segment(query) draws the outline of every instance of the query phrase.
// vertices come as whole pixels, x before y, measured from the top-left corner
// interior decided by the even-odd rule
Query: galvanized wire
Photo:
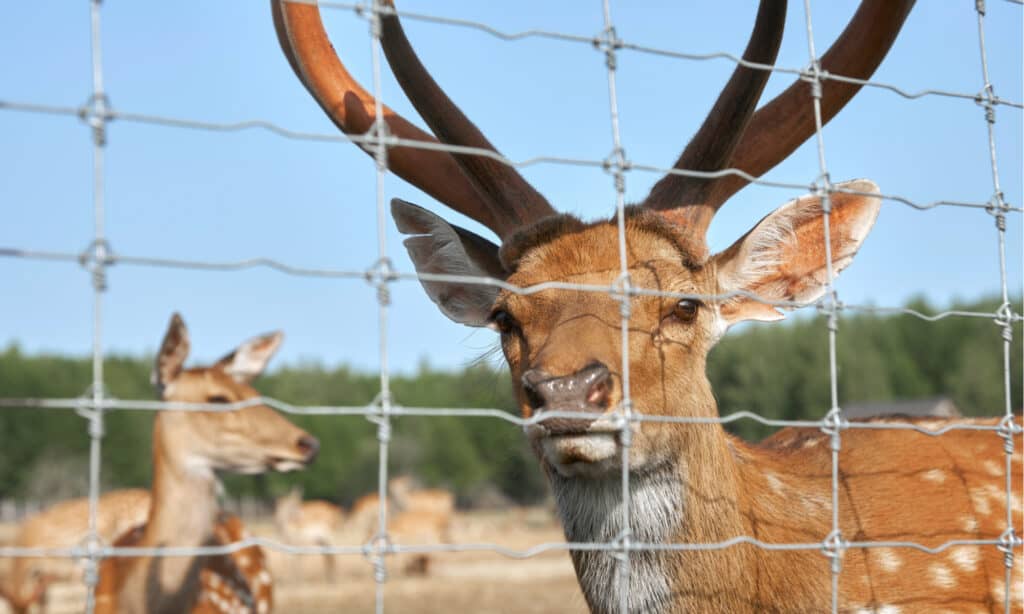
[[[215,132],[236,132],[250,130],[264,130],[278,137],[301,141],[348,143],[376,147],[381,140],[389,147],[399,147],[475,155],[485,157],[514,168],[525,168],[544,164],[609,169],[612,161],[608,158],[578,158],[562,156],[535,156],[518,160],[508,158],[492,150],[465,146],[400,138],[386,133],[378,134],[374,125],[364,134],[323,133],[295,130],[280,125],[270,120],[258,119],[233,122],[216,122],[144,113],[121,111],[111,107],[108,102],[101,114],[108,121],[118,120],[132,123]],[[728,168],[715,171],[703,171],[673,168],[631,160],[627,169],[661,175],[666,174],[705,179],[713,179],[729,176],[737,176],[754,185],[803,192],[814,190],[814,184],[789,182],[753,176],[738,168]],[[99,112],[89,107],[71,107],[13,100],[0,100],[0,110],[87,118]],[[972,202],[944,199],[922,202],[902,195],[881,193],[869,195],[887,201],[897,202],[919,210],[927,210],[939,207],[957,207],[988,210],[992,208],[992,201]],[[832,190],[838,193],[866,195],[853,189],[836,186]],[[1019,213],[1024,212],[1024,207],[1007,204],[1006,212]]]
[[[105,189],[104,147],[106,143],[106,128],[105,109],[107,101],[103,80],[101,21],[101,0],[90,0],[92,91],[90,101],[93,112],[88,116],[93,142],[93,188],[94,234],[92,246],[94,253],[91,269],[93,296],[92,372],[93,378],[91,389],[92,406],[81,414],[88,419],[88,433],[90,440],[89,456],[88,535],[86,539],[86,553],[84,579],[87,588],[86,613],[92,614],[95,607],[95,592],[99,579],[99,567],[101,556],[99,552],[98,514],[101,462],[101,444],[104,433],[104,418],[101,406],[104,399],[104,360],[102,340],[103,322],[103,293],[106,289]]]
[[[1002,306],[999,310],[1012,314],[1008,286],[1006,260],[1006,225],[1004,196],[1000,184],[995,138],[996,106],[993,101],[996,97],[989,75],[985,35],[985,24],[986,6],[985,0],[975,0],[977,19],[980,64],[983,86],[979,102],[984,110],[993,185],[992,207],[989,211],[993,214],[996,223]],[[1004,555],[1005,572],[1004,579],[1004,613],[1010,614],[1013,584],[1014,548],[1022,539],[1016,535],[1013,521],[1012,456],[1014,449],[1014,435],[1020,431],[1020,426],[1015,424],[1012,411],[1010,360],[1012,337],[1012,326],[1008,317],[999,317],[995,321],[1001,328],[1003,344],[1003,380],[1005,407],[1003,426],[1005,461],[1005,501],[1006,527],[1001,537],[1002,543],[998,546]]]
[[[981,95],[934,89],[909,92],[894,85],[831,74],[821,68],[815,48],[810,0],[804,1],[810,67],[797,69],[758,64],[724,52],[701,54],[655,48],[620,39],[612,19],[610,0],[602,0],[604,28],[597,36],[583,36],[536,29],[511,33],[474,21],[399,11],[404,18],[475,29],[505,41],[544,38],[591,45],[603,53],[606,62],[613,150],[609,157],[598,159],[540,156],[515,162],[491,150],[401,139],[389,134],[385,123],[377,120],[365,134],[348,136],[289,130],[265,119],[223,124],[113,109],[104,90],[100,29],[100,0],[91,0],[92,96],[80,108],[0,99],[0,110],[80,117],[90,126],[93,139],[94,234],[88,249],[77,253],[1,247],[0,257],[77,262],[91,274],[93,283],[93,384],[81,399],[0,398],[0,408],[75,410],[88,419],[90,442],[89,493],[89,537],[84,544],[69,548],[0,548],[0,557],[69,556],[86,560],[87,612],[92,612],[99,561],[110,556],[224,555],[255,545],[293,554],[346,554],[366,556],[375,566],[376,612],[383,612],[388,554],[490,551],[512,558],[526,558],[550,551],[605,551],[616,557],[620,611],[628,612],[631,551],[667,552],[720,550],[748,544],[767,551],[817,550],[825,553],[831,565],[833,612],[841,607],[838,585],[843,551],[852,548],[908,548],[931,554],[966,545],[997,547],[1004,553],[1006,564],[1006,612],[1009,608],[1014,552],[1022,544],[1013,527],[1011,457],[1021,426],[1013,420],[1010,390],[1010,353],[1013,325],[1023,319],[1010,302],[1006,262],[1006,214],[1024,211],[1007,203],[1000,189],[994,131],[996,108],[1022,109],[1022,103],[998,98],[989,79],[984,34],[985,0],[976,0],[983,83]],[[388,532],[387,487],[391,419],[400,416],[450,416],[497,419],[523,428],[557,418],[588,418],[590,413],[551,411],[525,419],[494,408],[403,407],[391,398],[388,353],[388,320],[391,283],[410,280],[484,284],[525,295],[555,289],[606,293],[620,300],[623,400],[614,410],[620,421],[623,530],[615,540],[605,543],[547,543],[520,550],[487,543],[409,545],[394,543]],[[685,294],[632,286],[629,275],[624,217],[625,174],[631,170],[704,178],[737,175],[755,184],[784,189],[810,190],[822,199],[827,285],[824,297],[812,304],[825,316],[828,329],[830,393],[830,409],[820,420],[779,420],[744,411],[712,417],[649,415],[633,405],[630,394],[628,338],[631,300],[635,295],[718,300],[741,296],[783,308],[799,308],[799,302],[769,300],[741,290],[720,295]],[[96,529],[103,413],[112,410],[233,411],[260,403],[294,415],[361,415],[378,425],[378,531],[366,545],[343,547],[298,547],[254,536],[228,545],[191,548],[116,548],[101,543]],[[380,390],[373,403],[363,406],[300,406],[266,396],[228,405],[113,399],[103,388],[102,310],[107,268],[115,264],[227,271],[266,267],[293,276],[367,280],[377,293]],[[219,132],[262,129],[288,139],[360,143],[372,151],[375,163],[378,259],[364,271],[299,267],[264,257],[229,262],[122,255],[111,250],[104,231],[104,150],[107,124],[113,120]],[[836,193],[868,195],[830,184],[822,134],[821,87],[830,80],[883,89],[911,100],[935,95],[974,101],[985,110],[994,194],[985,203],[942,200],[922,204],[898,195],[882,195],[882,199],[924,210],[945,206],[985,210],[994,216],[997,228],[1002,304],[996,312],[949,310],[928,314],[912,309],[843,304],[832,282],[830,196]],[[613,176],[621,273],[612,285],[584,285],[550,281],[521,289],[499,279],[451,275],[419,275],[395,271],[387,254],[384,179],[388,171],[387,152],[394,145],[485,156],[516,169],[542,163],[602,168]],[[769,426],[815,428],[829,436],[831,451],[831,532],[816,543],[770,543],[743,535],[713,543],[642,543],[634,540],[631,528],[629,448],[634,425],[645,422],[722,425],[745,419]],[[622,50],[699,61],[723,59],[755,69],[796,75],[809,84],[820,173],[810,185],[755,178],[736,168],[707,172],[662,167],[628,160],[622,144],[616,84],[617,57]],[[910,541],[845,541],[840,530],[838,483],[841,431],[848,429],[906,430],[937,437],[954,430],[991,431],[1006,441],[1006,530],[998,539],[950,540],[934,547]],[[839,314],[845,311],[907,315],[931,322],[951,317],[988,317],[1001,327],[1003,340],[1005,415],[999,423],[968,421],[953,423],[849,422],[838,404],[837,327]],[[369,21],[376,117],[383,117],[380,52],[380,16],[397,11],[377,0],[371,4],[320,2],[320,7],[354,11]]]

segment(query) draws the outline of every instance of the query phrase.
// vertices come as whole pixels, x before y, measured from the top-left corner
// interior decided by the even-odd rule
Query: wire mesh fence
[[[100,562],[107,557],[220,555],[257,545],[292,554],[364,555],[375,570],[377,612],[385,609],[386,560],[395,554],[489,551],[517,560],[550,551],[608,551],[616,556],[619,608],[627,612],[631,558],[636,552],[719,550],[745,544],[769,551],[820,551],[832,575],[832,612],[840,611],[839,580],[844,552],[853,548],[907,548],[934,555],[965,545],[997,548],[1005,555],[1005,611],[1010,612],[1014,552],[1023,546],[1012,513],[1014,498],[1011,464],[1021,426],[1014,418],[1010,388],[1012,327],[1024,318],[1012,302],[1007,272],[1006,219],[1024,209],[1007,201],[1000,183],[995,130],[997,108],[1021,111],[1023,102],[997,96],[989,75],[985,36],[986,2],[975,0],[982,89],[975,93],[933,89],[910,91],[895,85],[823,71],[816,47],[810,0],[803,0],[808,51],[808,65],[798,68],[758,64],[726,52],[702,54],[653,47],[619,37],[610,0],[601,0],[603,30],[594,37],[537,29],[509,33],[486,23],[393,9],[381,0],[365,3],[288,1],[355,13],[369,21],[376,117],[383,117],[380,16],[395,13],[405,19],[478,30],[502,41],[541,38],[594,47],[605,64],[612,154],[594,159],[541,156],[516,161],[485,149],[396,138],[380,120],[362,135],[341,135],[296,131],[265,120],[219,123],[122,110],[111,105],[104,86],[101,26],[102,0],[90,0],[92,92],[84,105],[72,107],[17,100],[0,100],[0,111],[76,116],[89,125],[92,142],[94,231],[88,246],[82,251],[50,251],[1,246],[0,257],[79,263],[92,279],[92,386],[79,398],[0,398],[0,407],[73,410],[86,419],[89,438],[89,539],[72,548],[0,547],[0,557],[70,556],[84,561],[88,612],[92,612]],[[388,335],[392,284],[413,281],[482,284],[525,296],[555,289],[608,294],[619,301],[623,399],[613,411],[619,430],[624,531],[610,542],[544,543],[518,550],[491,543],[404,544],[393,541],[388,532],[388,465],[393,419],[404,416],[493,418],[524,428],[552,419],[591,417],[577,412],[551,411],[521,419],[501,410],[405,406],[391,394]],[[742,410],[711,418],[646,413],[631,400],[629,331],[632,297],[646,296],[717,301],[742,296],[776,307],[795,308],[803,303],[774,300],[744,291],[715,295],[678,293],[632,285],[627,258],[626,221],[626,180],[635,171],[711,179],[732,174],[766,187],[806,190],[822,198],[827,291],[813,306],[824,315],[828,332],[829,410],[818,420],[779,420]],[[102,542],[96,529],[105,412],[128,410],[231,411],[262,404],[292,415],[364,416],[377,425],[379,503],[376,536],[363,545],[300,547],[255,536],[224,546],[143,548],[115,547]],[[380,389],[374,401],[366,406],[302,406],[266,396],[238,403],[185,403],[114,399],[104,388],[104,310],[108,268],[115,265],[145,267],[233,271],[263,267],[291,276],[364,280],[377,292]],[[292,140],[357,143],[371,152],[375,161],[377,257],[363,270],[301,267],[270,258],[221,261],[158,258],[117,252],[105,231],[104,188],[107,125],[113,121],[143,123],[182,129],[224,132],[258,129]],[[950,310],[926,314],[912,309],[843,303],[833,285],[830,198],[836,194],[871,195],[831,183],[822,128],[822,86],[830,80],[880,89],[911,100],[939,97],[976,103],[983,115],[992,174],[992,192],[972,202],[945,199],[922,203],[898,194],[881,194],[882,200],[924,211],[940,207],[960,207],[993,217],[998,254],[1001,307],[992,312]],[[389,149],[399,146],[481,156],[515,168],[549,164],[600,168],[608,173],[615,196],[620,272],[612,285],[588,285],[553,281],[520,288],[501,279],[475,276],[407,273],[395,269],[389,256],[385,188]],[[831,455],[831,531],[818,541],[775,544],[745,534],[713,543],[643,543],[630,531],[630,444],[634,426],[641,423],[726,424],[749,419],[768,426],[816,428],[828,435]],[[814,113],[818,170],[813,180],[805,184],[774,181],[733,168],[711,172],[663,167],[628,158],[620,131],[617,84],[618,55],[628,52],[688,61],[726,60],[749,68],[795,76],[807,84]],[[842,533],[840,523],[839,460],[844,430],[906,430],[937,437],[956,430],[990,431],[1005,440],[1005,530],[998,538],[948,541],[935,546],[909,541],[860,541]],[[841,312],[898,313],[930,322],[958,316],[991,319],[1002,333],[1004,414],[998,425],[961,422],[925,425],[908,422],[851,422],[839,404],[836,349]]]

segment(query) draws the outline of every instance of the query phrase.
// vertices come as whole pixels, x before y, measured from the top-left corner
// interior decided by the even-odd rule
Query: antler
[[[757,111],[745,127],[712,120],[743,67],[739,66],[701,130],[676,164],[676,168],[695,168],[699,170],[719,170],[723,168],[736,168],[758,177],[779,163],[816,132],[809,85],[799,80]],[[819,62],[823,71],[858,79],[869,79],[888,52],[916,0],[864,0],[843,32]],[[726,200],[750,182],[739,175],[727,175],[712,181],[669,174],[657,183],[644,203],[646,207],[661,210],[670,209],[669,215],[673,221],[683,224],[696,236],[703,238],[713,216]],[[737,137],[729,135],[735,129],[739,139],[727,163],[714,166],[687,155],[710,122],[722,132],[716,137],[734,143]],[[821,114],[823,124],[833,118],[861,88],[859,84],[827,79],[822,82]],[[748,53],[753,45],[766,7],[763,0]],[[720,163],[722,157],[716,157],[713,162]],[[704,140],[715,140],[712,135]]]
[[[389,169],[453,209],[478,221],[505,238],[522,226],[554,213],[550,204],[511,167],[485,156],[406,147],[389,148]],[[282,0],[270,0],[280,45],[296,74],[332,120],[345,133],[354,135],[368,132],[376,119],[376,100],[348,72],[333,50],[315,5],[292,3]],[[497,151],[476,127],[440,89],[419,60],[408,41],[395,13],[381,14],[382,44],[389,63],[401,86],[426,122],[447,144]],[[383,106],[383,118],[392,134],[401,138],[438,144],[439,140],[420,130],[389,108]],[[372,155],[373,147],[361,145],[362,149]]]
[[[676,162],[673,168],[703,171],[715,171],[726,167],[754,111],[771,71],[738,64],[701,127]],[[787,4],[786,0],[761,0],[751,36],[743,56],[744,61],[769,65],[774,64],[783,35]],[[714,182],[705,179],[669,174],[655,185],[644,203],[646,207],[654,209],[676,209],[680,204],[703,203]]]

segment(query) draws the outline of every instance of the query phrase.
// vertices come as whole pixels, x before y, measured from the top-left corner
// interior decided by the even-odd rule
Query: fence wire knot
[[[996,123],[995,108],[999,103],[999,98],[995,95],[993,85],[989,82],[974,98],[974,102],[984,108],[986,121],[990,124]]]
[[[1015,319],[1011,304],[1007,302],[1001,305],[995,312],[995,316],[993,320],[996,325],[1000,327],[1003,340],[1007,342],[1012,342],[1012,324]]]
[[[620,429],[619,438],[619,443],[621,447],[627,449],[631,447],[632,441],[633,401],[629,398],[624,398],[619,405],[619,410],[616,415],[614,425]]]
[[[616,51],[624,47],[624,43],[617,35],[616,30],[612,25],[603,30],[600,34],[594,37],[591,42],[595,49],[604,51],[606,60],[606,65],[609,70],[613,71],[617,69],[617,64]]]
[[[821,428],[822,432],[828,435],[832,438],[832,449],[837,452],[839,448],[839,434],[841,430],[848,428],[849,423],[842,415],[841,409],[837,406],[830,409],[826,416],[822,419]]]
[[[1008,568],[1012,568],[1014,564],[1014,549],[1024,547],[1024,539],[1016,534],[1012,527],[1007,529],[1000,535],[996,548],[1004,554],[1004,565]]]
[[[390,535],[386,532],[375,534],[363,547],[363,555],[373,565],[375,582],[379,583],[383,583],[387,581],[387,571],[385,563],[385,556],[394,553],[394,545],[391,540]]]
[[[110,112],[111,105],[108,96],[104,93],[97,93],[90,96],[84,104],[79,107],[77,114],[80,119],[91,127],[94,144],[103,146],[107,143],[106,134],[106,123],[113,118]]]
[[[830,532],[822,542],[822,553],[831,560],[831,568],[833,574],[840,574],[842,559],[848,544],[843,540],[841,531],[837,530]]]
[[[385,306],[390,304],[390,290],[388,285],[399,278],[389,258],[383,257],[376,261],[364,273],[364,277],[367,282],[376,287],[378,302]]]
[[[78,255],[78,263],[91,274],[93,287],[99,291],[105,291],[107,287],[106,267],[114,264],[115,258],[108,242],[104,239],[95,239]]]
[[[76,549],[82,552],[84,577],[84,581],[88,587],[92,588],[98,584],[99,578],[99,568],[98,561],[102,556],[102,549],[104,545],[99,535],[94,532],[91,532],[78,542]]]
[[[808,67],[801,70],[799,74],[799,79],[808,83],[811,87],[811,94],[812,98],[821,100],[823,94],[822,81],[828,77],[828,72],[822,70],[820,63],[816,58]]]
[[[998,435],[1004,439],[1004,450],[1007,455],[1012,455],[1014,451],[1014,437],[1024,432],[1024,427],[1017,423],[1012,415],[1007,415],[1002,418],[997,431]]]

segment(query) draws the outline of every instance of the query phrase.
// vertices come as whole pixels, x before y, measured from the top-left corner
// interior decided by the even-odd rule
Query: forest
[[[1004,413],[1002,331],[990,318],[953,316],[930,322],[912,315],[843,311],[838,322],[837,360],[840,403],[950,396],[965,415],[992,416]],[[405,417],[395,419],[388,471],[415,475],[423,484],[451,488],[464,505],[503,501],[530,503],[546,496],[545,481],[519,427],[501,419],[469,417]],[[709,356],[708,374],[723,414],[746,410],[777,419],[821,418],[830,405],[827,326],[822,316],[813,314],[778,324],[747,325],[726,335]],[[86,493],[89,440],[85,420],[69,410],[0,408],[0,498],[52,500]],[[296,416],[291,419],[321,439],[321,455],[311,467],[300,473],[251,477],[224,476],[231,496],[270,498],[301,484],[307,497],[326,498],[345,504],[376,486],[378,454],[375,426],[362,416]],[[482,361],[462,369],[436,369],[424,360],[415,372],[391,377],[394,402],[406,406],[495,408],[515,412],[511,382],[503,364]],[[346,367],[308,363],[281,365],[255,381],[260,393],[296,405],[365,405],[372,401],[379,390],[379,375]],[[0,397],[78,397],[85,392],[91,380],[91,360],[82,356],[27,355],[14,343],[0,352]],[[104,489],[149,484],[152,412],[121,410],[106,414],[101,476]],[[105,362],[105,385],[109,395],[123,399],[153,399],[149,378],[152,356],[108,356]],[[1021,325],[1014,322],[1011,358],[1012,405],[1016,412],[1021,406]],[[733,433],[753,441],[773,431],[747,419],[727,426]],[[999,301],[985,300],[951,304],[941,309],[993,312]],[[919,298],[906,306],[928,315],[941,310]]]

